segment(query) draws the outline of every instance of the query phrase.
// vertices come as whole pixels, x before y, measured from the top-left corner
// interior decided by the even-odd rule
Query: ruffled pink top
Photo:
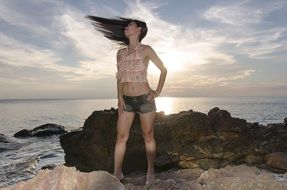
[[[130,50],[127,48],[124,49],[120,52],[119,57],[117,64],[118,72],[117,70],[116,77],[120,83],[129,82],[147,82],[147,65],[144,64],[143,61],[142,51],[143,49],[141,44],[135,48],[136,49]]]

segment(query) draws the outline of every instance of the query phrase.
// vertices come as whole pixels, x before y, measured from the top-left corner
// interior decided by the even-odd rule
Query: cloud
[[[134,2],[126,1],[128,7],[123,16],[126,17],[138,18],[147,22],[149,30],[147,37],[143,41],[143,43],[150,44],[158,53],[168,68],[174,72],[184,69],[190,69],[194,65],[206,64],[215,61],[220,64],[233,64],[235,61],[232,55],[229,55],[217,50],[218,46],[224,43],[225,39],[214,35],[211,31],[199,29],[192,30],[183,28],[180,26],[163,20],[157,16],[156,10],[158,7],[154,4],[137,1]],[[116,71],[115,63],[115,56],[116,50],[108,39],[104,38],[102,34],[96,31],[92,25],[84,17],[86,14],[82,11],[70,6],[64,9],[56,24],[59,28],[58,29],[62,36],[64,36],[69,43],[82,58],[79,61],[80,67],[78,72],[79,76],[76,80],[84,80],[99,77],[113,76]],[[153,73],[157,68],[152,64],[150,64],[150,71]],[[177,64],[178,69],[173,65]],[[112,12],[113,8],[108,10]]]
[[[34,47],[30,44],[23,43],[16,40],[2,33],[0,33],[0,42],[1,40],[0,49],[0,59],[2,63],[4,63],[16,66],[25,66],[48,67],[48,65],[61,60],[60,58],[55,56],[51,51]]]
[[[0,49],[0,62],[3,64],[9,65],[13,67],[16,72],[18,67],[27,67],[37,69],[45,70],[48,72],[53,72],[58,73],[66,80],[72,80],[76,81],[81,80],[88,80],[102,78],[94,74],[105,70],[106,68],[102,66],[100,69],[100,65],[95,65],[93,61],[83,61],[79,63],[83,63],[78,67],[66,66],[62,64],[63,60],[61,56],[60,58],[53,50],[47,49],[43,49],[34,45],[25,43],[14,39],[0,32],[0,42],[1,40]],[[35,77],[29,76],[31,82],[32,77],[36,81],[39,76],[35,75]],[[99,75],[108,75],[104,72]],[[22,77],[17,77],[16,81]],[[20,73],[16,75],[22,75]]]
[[[277,28],[265,29],[264,29],[260,31],[252,31],[246,34],[237,35],[237,40],[234,35],[233,38],[234,39],[230,39],[230,43],[235,43],[236,45],[236,49],[238,49],[238,52],[245,54],[252,58],[261,59],[268,59],[277,57],[279,56],[275,54],[279,52],[286,51],[287,49],[287,27],[275,27]]]
[[[160,18],[157,13],[158,6],[150,3],[146,4],[136,0],[136,3],[128,3],[129,8],[126,12],[125,16],[138,18],[146,21],[149,29],[149,31],[144,41],[154,47],[167,66],[171,70],[179,71],[173,65],[178,63],[181,70],[189,70],[195,65],[207,64],[215,61],[220,64],[233,64],[235,61],[233,56],[222,51],[218,50],[221,45],[225,43],[225,36],[219,36],[211,30],[200,28],[190,28],[172,23],[171,23]]]
[[[285,9],[287,8],[287,1],[280,1],[264,2],[257,5],[251,4],[251,1],[243,1],[243,2],[234,4],[221,6],[217,5],[210,8],[203,13],[202,17],[211,21],[218,22],[220,27],[214,27],[213,32],[218,36],[225,36],[225,46],[230,45],[235,45],[232,49],[225,51],[233,55],[236,54],[246,55],[254,59],[271,59],[278,58],[278,52],[286,51],[287,45],[287,26],[263,27],[261,25],[269,23],[265,20],[272,12]]]
[[[89,21],[85,18],[86,14],[79,10],[72,7],[67,7],[63,13],[57,21],[57,25],[62,26],[58,29],[60,34],[68,41],[70,46],[74,49],[74,53],[79,55],[80,57],[78,60],[78,69],[76,72],[79,76],[71,79],[75,80],[94,80],[96,79],[114,75],[116,71],[116,48],[113,47],[113,44],[100,33],[96,31]]]
[[[242,6],[234,5],[230,5],[232,6],[216,6],[212,7],[205,12],[204,17],[209,20],[222,23],[238,26],[250,24],[255,24],[260,23],[261,20],[264,15],[262,11],[260,10],[254,10],[250,8]]]
[[[219,6],[220,5],[213,6],[206,11],[203,15],[204,18],[211,21],[227,24],[235,26],[243,26],[248,25],[257,24],[261,23],[264,17],[265,17],[272,12],[277,10],[286,8],[287,2],[281,1],[274,1],[266,3],[261,3],[260,5],[256,5],[256,7],[250,5],[248,6],[249,1],[245,1],[238,3],[229,5],[225,5]]]
[[[231,73],[224,76],[219,75],[215,73],[205,74],[199,74],[201,75],[194,73],[182,73],[183,76],[181,80],[172,80],[172,82],[169,82],[171,88],[182,88],[186,87],[199,88],[205,87],[206,88],[212,88],[216,86],[220,87],[221,86],[227,86],[232,84],[236,81],[241,80],[239,79],[244,79],[249,76],[256,71],[254,70],[250,69],[248,70],[244,70],[236,71],[235,73]]]
[[[12,84],[36,88],[41,83],[45,83],[45,88],[59,90],[63,84],[70,93],[74,89],[92,93],[90,89],[101,87],[108,82],[112,88],[115,84],[116,60],[117,47],[94,28],[88,20],[84,18],[87,14],[102,16],[120,16],[137,18],[146,21],[149,29],[148,34],[142,43],[151,45],[168,68],[168,76],[165,86],[166,90],[181,88],[204,89],[220,87],[225,88],[235,85],[241,85],[243,81],[247,81],[250,76],[258,74],[257,69],[249,64],[239,61],[242,55],[252,59],[278,58],[278,52],[286,51],[287,26],[269,27],[260,26],[271,12],[286,8],[286,1],[281,1],[262,3],[255,5],[250,1],[240,3],[224,5],[215,5],[203,12],[201,17],[218,24],[207,26],[201,23],[191,28],[188,24],[181,25],[167,21],[160,17],[161,4],[150,1],[124,1],[126,7],[120,10],[115,3],[110,5],[93,1],[83,1],[81,5],[70,2],[43,0],[27,0],[25,7],[18,1],[6,1],[0,4],[0,22],[7,23],[14,29],[10,34],[6,29],[0,32],[0,69],[4,68],[3,63],[10,66],[1,77],[2,84],[7,84],[12,78],[5,74],[12,70],[13,76],[22,76],[13,80]],[[153,86],[157,85],[159,70],[150,62],[149,71],[150,82]],[[34,40],[33,36],[38,36],[38,41]],[[28,33],[30,38],[22,37]],[[286,60],[286,56],[282,55],[282,60]],[[34,8],[36,12],[29,11]],[[51,78],[54,84],[50,83]]]
[[[0,22],[1,20],[7,23],[11,26],[18,27],[18,29],[25,30],[36,35],[40,36],[45,37],[53,35],[53,32],[46,26],[37,22],[35,16],[34,14],[33,16],[34,11],[39,9],[34,9],[33,12],[22,9],[21,10],[22,6],[17,6],[17,2],[16,4],[15,1],[1,1],[0,6]],[[45,18],[49,15],[43,15],[44,19]],[[25,3],[29,4],[29,0]],[[42,7],[46,9],[48,7]],[[40,12],[43,13],[44,11]]]
[[[107,74],[111,75],[113,68],[115,71],[115,58],[111,56],[111,45],[102,35],[93,33],[94,31],[88,22],[84,18],[85,14],[83,12],[72,10],[70,6],[62,5],[63,6],[61,10],[63,14],[59,16],[49,16],[54,19],[49,22],[50,30],[58,32],[53,34],[50,39],[42,40],[47,44],[54,44],[55,46],[48,48],[43,48],[30,42],[24,42],[16,39],[1,32],[0,35],[1,42],[0,47],[0,62],[11,65],[15,67],[29,67],[40,68],[44,70],[51,70],[55,72],[62,73],[65,79],[74,80],[93,80],[104,77],[107,77]],[[26,22],[25,17],[18,13],[12,14],[12,10],[5,11],[0,14],[5,15],[9,11],[9,15],[4,17],[5,21],[18,26],[31,29],[32,33],[41,33],[41,31],[36,31],[32,28],[38,28],[38,24],[33,24]],[[74,60],[79,64],[75,66],[64,66],[68,64],[59,50],[67,48],[70,48],[75,47],[75,51],[80,56],[79,60]],[[1,10],[5,10],[5,8],[2,4]]]

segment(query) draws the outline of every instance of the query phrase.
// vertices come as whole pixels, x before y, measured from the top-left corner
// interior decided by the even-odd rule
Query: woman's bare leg
[[[154,162],[156,154],[156,143],[154,137],[154,129],[155,111],[152,112],[145,113],[141,113],[140,116],[141,127],[143,135],[143,136],[145,143],[146,153],[148,165],[147,172],[147,174],[146,185],[154,180]]]
[[[130,112],[124,112],[124,113],[119,115],[117,123],[117,138],[115,147],[114,158],[114,176],[116,176],[120,181],[123,177],[122,170],[122,165],[124,157],[126,150],[126,144],[129,137],[129,133],[135,114],[136,113]]]

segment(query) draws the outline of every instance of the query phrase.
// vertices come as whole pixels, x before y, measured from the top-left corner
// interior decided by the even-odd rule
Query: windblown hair
[[[118,19],[112,19],[95,16],[89,15],[85,16],[92,21],[92,25],[96,27],[94,28],[104,34],[104,36],[121,45],[128,45],[129,43],[129,39],[125,36],[124,31],[125,27],[131,22],[135,22],[138,27],[141,27],[141,32],[139,36],[139,40],[141,43],[141,41],[146,35],[148,30],[145,22],[139,20],[133,19],[128,18],[118,17]]]

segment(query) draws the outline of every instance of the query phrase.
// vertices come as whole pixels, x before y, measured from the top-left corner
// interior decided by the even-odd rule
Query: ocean
[[[34,100],[0,100],[0,134],[4,134],[7,139],[13,143],[7,143],[0,141],[0,187],[4,187],[15,183],[19,181],[28,179],[36,175],[42,166],[50,164],[60,164],[64,163],[64,154],[59,142],[59,136],[35,138],[37,137],[21,139],[14,138],[13,134],[22,129],[32,129],[38,126],[48,123],[54,123],[65,126],[69,130],[76,129],[82,127],[86,119],[93,111],[98,110],[110,109],[112,107],[117,108],[117,99],[40,99]],[[167,114],[177,113],[186,110],[191,110],[206,113],[211,109],[215,107],[227,110],[234,117],[245,119],[249,122],[257,122],[265,125],[271,123],[282,123],[287,114],[287,97],[193,97],[187,98],[165,97],[159,97],[156,99],[157,111],[163,111]],[[1,148],[7,149],[7,146],[9,150],[1,151]]]

